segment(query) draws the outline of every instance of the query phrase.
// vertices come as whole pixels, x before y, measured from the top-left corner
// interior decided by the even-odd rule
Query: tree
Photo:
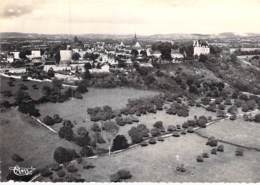
[[[48,70],[48,72],[47,73],[49,78],[51,78],[55,76],[55,73],[52,67]]]
[[[64,126],[62,127],[61,127],[58,133],[60,138],[63,138],[69,141],[72,141],[74,138],[74,134],[72,128],[68,126]]]
[[[47,125],[51,126],[55,124],[55,122],[53,118],[47,115],[47,117],[46,115],[43,119],[43,122]]]
[[[124,135],[117,135],[113,141],[112,150],[112,151],[125,149],[129,147],[129,145],[127,141],[127,140]]]
[[[55,58],[56,64],[59,64],[60,63],[61,55],[60,57],[60,52],[58,50],[55,54]]]
[[[76,52],[77,53],[73,53],[72,58],[72,60],[77,61],[80,59],[80,54]]]
[[[256,114],[254,120],[255,122],[260,123],[260,114]]]
[[[138,55],[138,51],[136,49],[132,49],[131,54],[135,59]]]
[[[68,149],[63,147],[59,147],[55,149],[54,154],[53,156],[55,161],[59,163],[63,163],[72,161],[73,159],[78,157],[78,154],[74,151],[76,150]]]
[[[88,131],[87,132],[86,128],[82,127],[79,127],[77,131],[78,136],[75,138],[76,142],[79,146],[85,146],[89,145],[90,141],[90,139]]]
[[[116,124],[115,122],[110,121],[108,122],[103,123],[102,130],[103,128],[102,133],[108,142],[109,146],[108,151],[109,149],[109,155],[111,154],[111,150],[112,144],[113,139],[115,138],[119,130],[119,128]]]

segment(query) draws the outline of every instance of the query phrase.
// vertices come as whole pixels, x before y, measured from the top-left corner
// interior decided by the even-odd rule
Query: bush
[[[121,180],[119,175],[117,174],[119,173],[115,173],[115,174],[110,175],[110,181],[113,182],[120,182],[120,180]]]
[[[211,150],[211,154],[212,154],[216,155],[217,153],[217,149],[216,148],[212,148]]]
[[[61,123],[62,122],[62,118],[57,114],[54,114],[53,119],[55,123]]]
[[[179,133],[176,131],[174,131],[172,135],[174,137],[180,137]]]
[[[76,165],[70,164],[66,167],[68,172],[73,173],[77,172],[79,170],[74,166]]]
[[[116,173],[119,175],[120,179],[130,179],[132,176],[130,172],[130,171],[122,169],[123,170],[120,170]]]
[[[188,127],[187,132],[189,133],[193,133],[194,131],[192,127]]]
[[[156,128],[152,128],[150,132],[152,136],[152,137],[156,137],[160,135],[161,135],[160,129]]]
[[[145,137],[149,136],[149,131],[145,125],[144,124],[140,124],[136,127],[132,127],[128,132],[129,136],[131,137],[132,143],[139,143],[143,141],[143,137]]]
[[[181,132],[182,135],[185,135],[186,133],[186,132],[184,128]]]
[[[203,162],[204,161],[202,156],[197,156],[196,160],[198,161],[196,162]]]
[[[52,169],[50,170],[56,171],[60,170],[62,167],[59,165],[61,164],[55,163],[53,164],[52,164],[50,168]]]
[[[112,151],[120,150],[125,149],[129,147],[129,145],[127,141],[127,140],[124,135],[117,135],[115,139],[113,141],[112,147]]]
[[[144,141],[139,144],[143,147],[148,145],[149,144],[145,141]]]
[[[154,123],[153,127],[158,129],[162,129],[163,127],[163,122],[162,121],[158,121]]]
[[[244,150],[241,148],[237,148],[235,152],[235,155],[238,156],[243,156],[244,154]]]
[[[168,132],[172,132],[177,130],[176,129],[175,125],[169,125],[167,129]]]
[[[260,123],[260,114],[256,114],[254,118],[254,121],[258,123]]]
[[[90,169],[95,168],[95,164],[94,166],[91,162],[87,161],[84,161],[82,165],[83,167],[83,169]]]
[[[97,124],[99,123],[94,123],[91,128],[92,131],[97,132],[101,132],[101,129],[99,125]]]
[[[55,124],[55,120],[51,117],[47,115],[48,116],[46,116],[43,118],[43,122],[47,125],[51,126]]]
[[[220,145],[217,147],[217,151],[222,152],[224,152],[224,146],[222,145]]]
[[[44,177],[48,177],[52,175],[54,173],[48,168],[46,167],[40,170],[40,172],[41,176]]]
[[[206,128],[206,124],[208,121],[206,117],[204,116],[200,116],[198,120],[198,123],[197,123],[199,127]]]
[[[59,163],[63,163],[68,162],[78,157],[78,155],[75,151],[75,150],[63,148],[64,147],[59,147],[55,149],[54,154],[54,160]]]
[[[218,145],[218,141],[214,138],[216,137],[210,137],[207,142],[206,145],[210,145],[208,146],[214,147]]]
[[[89,146],[86,146],[82,147],[82,148],[80,152],[80,155],[83,157],[89,157],[94,155],[94,153],[92,149],[92,148],[89,147]]]
[[[130,172],[131,171],[125,170],[120,170],[114,174],[113,173],[110,177],[110,181],[113,182],[120,182],[122,180],[126,179],[130,179],[132,176]]]
[[[163,142],[164,140],[164,138],[162,137],[158,137],[157,140]]]
[[[149,144],[156,144],[156,139],[155,138],[151,138],[150,140],[149,138]]]
[[[60,138],[63,138],[69,141],[72,141],[74,138],[74,134],[72,128],[67,126],[62,126],[64,127],[61,127],[58,133]]]
[[[207,153],[202,153],[202,157],[205,158],[209,158],[209,154]]]
[[[62,170],[57,171],[57,176],[60,177],[65,177],[66,174],[64,170],[60,169]]]

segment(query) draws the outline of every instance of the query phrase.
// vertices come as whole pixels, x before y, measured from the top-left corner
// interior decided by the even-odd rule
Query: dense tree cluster
[[[132,143],[139,143],[143,141],[144,137],[148,137],[149,135],[149,129],[143,124],[139,124],[136,128],[135,126],[131,128],[128,132],[129,136],[131,137]]]
[[[100,120],[104,121],[113,119],[116,115],[116,114],[112,109],[110,106],[104,106],[102,107],[98,107],[90,108],[89,107],[87,111],[90,116],[91,121],[102,121]]]

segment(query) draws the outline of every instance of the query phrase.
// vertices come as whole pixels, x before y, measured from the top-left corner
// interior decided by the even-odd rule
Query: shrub
[[[132,176],[130,172],[130,171],[122,169],[123,170],[120,170],[116,173],[119,175],[120,179],[130,179]]]
[[[200,156],[197,156],[196,160],[198,161],[196,162],[203,162],[204,161],[202,156],[198,155]]]
[[[73,159],[78,157],[78,155],[75,151],[75,150],[63,148],[64,147],[59,147],[55,149],[54,154],[54,158],[56,162],[61,163],[69,162],[69,161],[73,160]]]
[[[127,140],[124,135],[117,135],[115,139],[113,141],[112,147],[112,151],[125,149],[129,147],[129,145],[127,141]]]
[[[205,158],[209,158],[209,154],[207,153],[202,153],[202,157]]]
[[[53,164],[52,164],[50,168],[52,169],[50,170],[56,171],[60,170],[62,167],[59,165],[61,164],[55,163]]]
[[[74,127],[71,121],[69,120],[64,120],[63,122],[63,126],[66,127],[73,128]]]
[[[241,148],[237,148],[235,152],[235,155],[238,156],[243,156],[244,154],[244,150]]]
[[[54,173],[48,168],[46,167],[40,170],[40,172],[41,176],[44,177],[48,177],[52,175]]]
[[[152,136],[152,137],[156,137],[160,135],[161,135],[160,129],[156,128],[152,128],[150,132]]]
[[[144,141],[139,144],[143,147],[148,145],[149,144],[145,141]]]
[[[218,107],[219,110],[225,110],[225,105],[223,104],[219,104]]]
[[[57,114],[54,114],[53,119],[55,123],[61,123],[62,122],[62,118]]]
[[[226,116],[226,115],[225,111],[221,110],[218,110],[217,113],[217,117],[221,118],[225,118]]]
[[[99,123],[94,123],[91,128],[92,131],[97,132],[101,132],[101,129],[99,125],[97,124]]]
[[[176,171],[181,172],[182,172],[182,173],[187,171],[187,170],[184,166],[184,164],[180,164],[182,165],[178,165],[176,168]]]
[[[224,152],[224,145],[220,145],[217,147],[217,151],[222,152]]]
[[[95,164],[94,166],[91,162],[87,161],[84,161],[82,165],[83,167],[83,169],[90,169],[95,168]]]
[[[218,145],[218,141],[214,138],[216,137],[212,137],[208,138],[208,140],[206,144],[207,145],[212,146],[210,147],[214,147]]]
[[[163,142],[164,140],[164,138],[162,137],[158,137],[157,140]]]
[[[113,173],[110,177],[110,181],[113,182],[120,182],[122,180],[126,179],[130,179],[132,176],[130,172],[131,171],[125,170],[120,170],[114,174]]]
[[[132,127],[128,132],[129,136],[131,137],[132,143],[139,143],[143,141],[143,137],[145,137],[149,136],[149,131],[145,125],[144,124],[140,124],[136,127]]]
[[[113,182],[120,182],[120,180],[121,180],[119,175],[117,174],[119,173],[115,173],[115,174],[110,175],[110,181]]]
[[[86,146],[82,147],[82,148],[80,152],[80,155],[83,157],[89,157],[94,155],[94,153],[91,147],[87,146]]]
[[[154,123],[153,127],[155,128],[162,129],[163,127],[163,122],[162,121],[158,121]]]
[[[178,132],[176,131],[174,131],[172,135],[174,137],[179,137],[180,136]]]
[[[156,139],[155,138],[151,138],[150,140],[149,138],[149,144],[156,144]]]
[[[187,132],[189,133],[193,133],[194,131],[192,127],[188,127]]]
[[[47,115],[47,117],[46,115],[43,119],[43,122],[47,125],[51,126],[55,124],[55,120],[53,120],[53,118]]]
[[[66,167],[68,172],[73,173],[77,172],[78,170],[75,165],[71,164],[70,164]]]
[[[205,116],[200,116],[198,120],[198,123],[197,123],[199,127],[206,128],[206,124],[208,120],[207,119]]]
[[[185,135],[186,134],[186,130],[184,128],[181,132],[182,135]]]
[[[73,131],[71,127],[64,126],[62,127],[61,127],[58,133],[60,138],[63,138],[69,141],[72,141],[74,139],[74,135]]]
[[[258,123],[260,123],[260,114],[256,114],[254,118],[254,121]]]
[[[176,129],[175,125],[169,125],[167,129],[168,132],[172,132],[177,130]]]
[[[229,113],[234,115],[235,114],[238,112],[237,106],[234,105],[234,106],[229,107],[227,111]]]
[[[57,176],[60,177],[65,177],[66,174],[64,170],[60,169],[62,170],[57,171]]]
[[[211,154],[212,154],[216,155],[217,153],[217,149],[216,148],[212,148],[211,150]]]

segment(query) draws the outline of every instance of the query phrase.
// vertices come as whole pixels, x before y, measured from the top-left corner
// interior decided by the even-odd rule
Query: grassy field
[[[37,168],[42,167],[51,163],[54,162],[53,157],[53,153],[56,147],[61,146],[71,148],[78,150],[77,146],[65,140],[59,138],[58,135],[52,133],[45,128],[37,124],[30,122],[26,116],[20,113],[17,110],[13,109],[6,112],[1,113],[0,124],[1,148],[0,153],[2,164],[2,179],[4,180],[8,172],[9,167],[16,165],[17,163],[11,159],[13,154],[17,154],[21,156],[25,161],[18,165],[21,165],[25,167],[28,166],[28,167],[32,166]]]
[[[106,182],[110,181],[109,176],[121,169],[126,169],[130,171],[133,176],[128,182],[259,182],[260,158],[259,152],[245,151],[243,157],[237,157],[234,155],[235,147],[228,145],[224,145],[225,149],[223,153],[220,152],[216,155],[212,155],[202,163],[198,163],[196,160],[197,155],[199,155],[203,152],[209,152],[211,148],[205,144],[206,140],[194,134],[188,134],[179,138],[169,137],[163,142],[159,142],[154,145],[150,145],[146,147],[137,147],[121,153],[110,156],[106,156],[94,159],[84,159],[91,161],[96,167],[92,169],[86,170],[83,169],[81,164],[76,164],[82,177],[89,182]],[[176,167],[183,163],[188,172],[182,173],[176,171]],[[49,179],[42,179],[45,181]]]
[[[215,136],[216,138],[231,142],[233,143],[251,147],[256,147],[260,148],[260,136],[259,138],[260,132],[260,124],[253,122],[247,122],[245,121],[241,118],[238,119],[233,121],[229,120],[224,120],[210,126],[205,129],[201,129],[197,131],[206,136]]]
[[[32,99],[36,100],[40,98],[43,94],[42,93],[42,87],[45,85],[49,85],[50,87],[50,83],[48,82],[41,82],[41,83],[34,81],[23,81],[19,79],[15,79],[14,83],[14,86],[9,86],[8,83],[10,80],[10,78],[5,78],[7,77],[0,76],[1,92],[4,91],[11,91],[13,95],[14,96],[8,97],[4,97],[4,99],[9,101],[13,103],[14,102],[14,98],[16,93],[19,89],[22,83],[28,87],[28,90],[26,90],[32,98]],[[35,89],[31,86],[36,85],[40,89]]]
[[[140,90],[129,88],[119,88],[107,89],[89,88],[89,92],[84,94],[83,95],[83,99],[77,99],[73,98],[70,100],[63,103],[48,103],[37,106],[41,114],[41,118],[47,115],[59,114],[63,119],[68,119],[72,121],[76,121],[79,126],[83,126],[88,128],[92,123],[88,114],[87,113],[87,109],[99,106],[109,105],[111,107],[115,110],[125,107],[129,99],[135,99],[137,98],[153,96],[158,94],[157,92],[151,91]],[[58,129],[60,125],[54,125],[54,129]]]

